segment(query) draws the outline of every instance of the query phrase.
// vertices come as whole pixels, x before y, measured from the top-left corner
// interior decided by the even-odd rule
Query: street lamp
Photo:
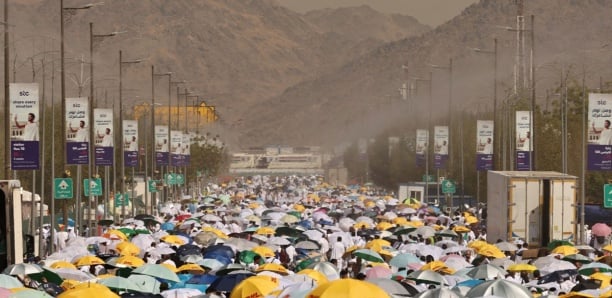
[[[121,148],[121,167],[122,187],[121,191],[122,203],[122,221],[125,217],[125,188],[125,150],[123,143],[124,138],[123,127],[123,109],[122,86],[122,73],[123,65],[129,65],[141,63],[143,60],[141,59],[129,61],[123,61],[122,55],[122,51],[119,49],[119,104],[120,128],[121,126],[120,135],[120,142],[116,142],[116,144],[120,144]],[[134,200],[134,198],[131,199]],[[134,204],[134,202],[131,203]]]
[[[152,94],[151,99],[151,123],[152,137],[154,141],[152,148],[151,174],[152,180],[156,170],[156,163],[155,140],[155,76],[168,76],[169,83],[171,82],[171,78],[172,72],[169,72],[156,74],[154,64],[151,67],[151,78],[152,82],[151,93]],[[156,203],[156,198],[155,193],[151,193],[151,210],[149,214],[153,214],[153,210]],[[162,165],[160,173],[162,178],[164,177],[163,172],[163,167]],[[167,141],[169,144],[170,140]]]
[[[425,158],[426,174],[425,172],[426,177],[425,182],[426,182],[425,193],[425,199],[428,204],[429,202],[429,155],[430,141],[430,137],[431,115],[432,95],[433,87],[432,89],[433,78],[433,74],[430,70],[428,79],[416,77],[410,77],[417,82],[419,81],[428,82],[429,86],[428,112],[427,129],[427,139],[425,151]],[[437,196],[439,196],[439,179],[437,179],[438,191]]]
[[[430,68],[447,70],[449,74],[449,86],[448,109],[448,155],[449,163],[447,166],[447,175],[451,177],[453,166],[453,156],[452,152],[453,144],[453,134],[451,130],[452,118],[452,104],[453,70],[453,59],[450,57],[448,66],[443,66],[434,64],[430,64]],[[448,205],[452,208],[453,206],[453,194],[450,194]]]

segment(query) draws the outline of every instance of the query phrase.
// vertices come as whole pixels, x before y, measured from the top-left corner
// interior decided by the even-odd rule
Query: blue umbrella
[[[470,288],[478,285],[484,282],[484,280],[476,279],[469,279],[456,284],[456,286],[461,286],[470,287]]]
[[[68,218],[68,226],[73,227],[74,227],[75,223],[75,222],[72,218]],[[57,223],[59,224],[63,224],[63,221],[64,223],[63,217],[58,217],[57,219]]]
[[[232,263],[232,261],[230,257],[229,259],[226,255],[220,254],[214,252],[212,253],[208,253],[204,255],[204,259],[214,259],[220,262],[224,265],[227,265]]]
[[[240,282],[253,275],[245,274],[229,274],[220,277],[210,284],[209,288],[210,288],[216,291],[227,292],[231,292]]]
[[[312,229],[312,225],[310,221],[304,220],[303,220],[299,222],[298,225],[303,227],[307,229]]]
[[[198,246],[190,244],[185,244],[181,246],[176,251],[179,256],[196,255],[201,255],[201,250]]]
[[[174,230],[175,226],[175,224],[170,222],[166,222],[162,224],[160,228],[162,229],[160,230],[171,231],[169,230]]]
[[[204,284],[209,285],[217,279],[218,279],[218,277],[214,275],[208,274],[203,274],[201,275],[196,275],[192,276],[189,280],[186,281],[187,284]]]
[[[413,254],[409,253],[401,253],[392,258],[389,262],[390,265],[393,266],[400,268],[405,268],[409,265],[407,264],[416,263],[421,263],[421,261],[418,257]]]
[[[202,252],[204,256],[206,256],[212,254],[217,255],[224,256],[229,259],[233,258],[235,256],[233,251],[231,247],[225,245],[219,244],[211,246],[210,246],[203,250]]]

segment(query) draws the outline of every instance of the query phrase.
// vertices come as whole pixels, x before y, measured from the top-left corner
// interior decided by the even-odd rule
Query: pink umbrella
[[[9,289],[5,288],[0,288],[0,298],[8,298],[12,293]]]
[[[388,279],[392,277],[392,272],[389,268],[382,266],[375,266],[367,271],[366,276],[367,279],[382,278]]]
[[[599,236],[604,237],[609,236],[612,232],[612,230],[607,224],[603,223],[597,223],[592,226],[592,234],[596,236]]]

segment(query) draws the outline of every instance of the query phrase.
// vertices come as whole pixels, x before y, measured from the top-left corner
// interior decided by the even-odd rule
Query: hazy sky
[[[342,7],[358,6],[366,4],[378,11],[388,13],[398,13],[415,17],[422,23],[432,26],[437,26],[449,20],[460,13],[463,9],[473,3],[478,2],[478,0],[276,0],[280,3],[293,10],[300,12],[304,12],[315,9]]]

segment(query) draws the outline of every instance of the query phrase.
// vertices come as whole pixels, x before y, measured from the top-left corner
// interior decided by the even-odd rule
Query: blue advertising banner
[[[89,162],[89,119],[89,113],[88,98],[66,98],[66,116],[66,129],[65,133],[66,139],[66,163],[70,165],[87,165]]]
[[[587,166],[588,170],[597,171],[607,171],[612,170],[612,130],[611,126],[612,116],[612,94],[589,93],[589,108],[587,132],[588,137],[587,152],[588,156],[587,161]]]
[[[192,142],[190,133],[183,133],[182,139],[183,149],[181,157],[181,165],[184,166],[189,166],[190,158],[190,151]]]
[[[428,148],[429,136],[429,131],[424,129],[416,129],[416,144],[415,148],[416,158],[416,165],[419,167],[424,167],[426,164],[426,156]]]
[[[533,130],[533,124],[531,111],[516,111],[516,170],[521,171],[529,171],[531,168],[531,156],[533,149],[531,142],[531,134]]]
[[[95,134],[94,138],[95,164],[99,166],[112,166],[114,157],[114,138],[113,113],[112,109],[94,109],[94,128]]]
[[[172,149],[171,158],[171,166],[182,166],[182,161],[183,147],[181,143],[182,141],[182,135],[183,135],[181,131],[171,131],[171,145]]]
[[[36,170],[40,169],[40,147],[39,126],[38,117],[40,113],[39,104],[38,84],[12,83],[9,85],[10,105],[10,140],[11,160],[10,162],[12,170]]]
[[[448,126],[434,126],[434,169],[444,169],[447,167],[448,155],[448,145],[449,131]]]
[[[139,151],[138,142],[138,124],[136,120],[123,120],[122,129],[123,129],[124,163],[124,167],[136,167],[138,164],[138,149]]]
[[[477,132],[476,165],[476,171],[484,171],[493,170],[493,150],[494,146],[493,142],[494,138],[494,125],[493,121],[485,120],[477,120]]]
[[[169,165],[169,151],[168,130],[168,126],[156,125],[155,128],[155,139],[156,145],[155,149],[156,155],[156,164],[161,166],[165,166]]]

